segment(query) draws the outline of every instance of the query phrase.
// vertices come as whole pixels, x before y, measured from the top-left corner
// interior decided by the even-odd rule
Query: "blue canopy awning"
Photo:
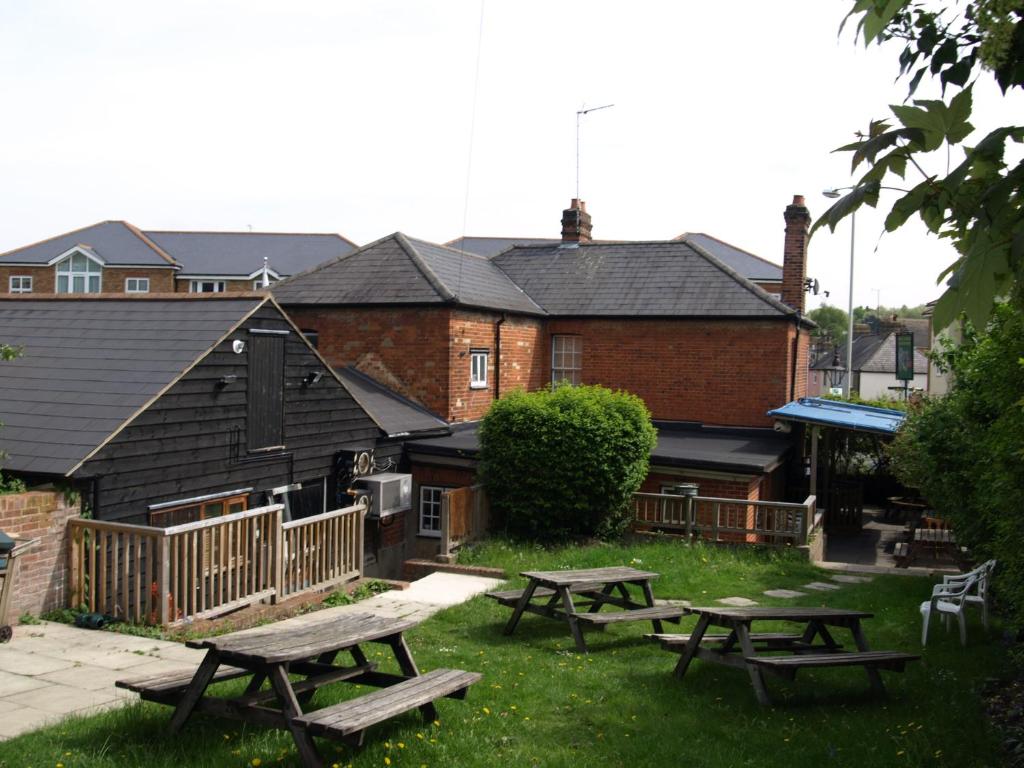
[[[768,412],[769,416],[782,421],[791,421],[887,435],[895,434],[906,418],[906,414],[902,411],[817,398],[802,398]]]

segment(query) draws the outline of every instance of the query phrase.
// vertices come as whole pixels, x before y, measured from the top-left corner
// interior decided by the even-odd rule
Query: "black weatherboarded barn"
[[[4,471],[34,480],[66,479],[86,496],[97,519],[168,525],[263,504],[272,489],[302,483],[302,503],[312,512],[337,507],[335,470],[351,451],[373,447],[381,430],[270,297],[233,294],[144,296],[62,297],[0,300],[0,341],[22,348],[20,358],[0,365],[0,445]]]

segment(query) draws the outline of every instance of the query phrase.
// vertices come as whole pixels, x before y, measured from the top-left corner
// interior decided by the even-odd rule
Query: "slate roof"
[[[789,437],[763,429],[718,428],[678,422],[657,422],[658,441],[650,456],[652,465],[759,474],[771,471],[783,460],[792,443]],[[472,459],[479,455],[478,421],[453,425],[451,435],[407,442],[410,451],[422,454],[454,456]]]
[[[488,259],[444,246],[410,238],[398,232],[363,247],[356,251],[274,285],[272,291],[276,300],[285,305],[338,304],[450,304],[539,315],[544,313],[531,299]]]
[[[489,258],[493,257],[516,245],[556,245],[562,242],[560,238],[528,238],[506,237],[472,237],[468,236],[464,238],[455,238],[445,243],[446,246]]]
[[[513,248],[491,260],[550,315],[573,316],[779,317],[795,315],[795,311],[742,277],[707,251],[683,241],[655,241],[649,242],[594,243]]]
[[[243,232],[188,232],[145,230],[146,235],[182,265],[181,276],[215,275],[220,276],[248,276],[262,269],[265,257],[272,271],[283,277],[293,275],[354,251],[357,246],[336,234],[269,233]]]
[[[781,266],[712,236],[702,233],[686,233],[675,239],[700,246],[741,275],[752,281],[781,282],[783,278],[783,270]]]
[[[780,408],[769,411],[768,415],[784,421],[792,421],[837,427],[848,430],[869,432],[877,434],[894,434],[906,419],[906,414],[897,410],[849,403],[818,398],[801,398]]]
[[[399,395],[378,382],[371,377],[350,366],[337,371],[345,386],[360,405],[389,437],[393,437],[419,433],[446,433],[450,431],[447,422],[419,405]]]
[[[853,338],[852,367],[854,371],[873,373],[889,373],[896,375],[896,330],[881,334],[866,334]],[[834,351],[826,348],[810,366],[813,371],[831,367],[834,356]],[[926,373],[928,369],[928,361],[924,354],[915,345],[914,358],[914,373]],[[839,350],[840,365],[845,369],[846,363],[846,351],[844,347]],[[915,344],[918,339],[915,334]]]
[[[50,261],[76,246],[84,245],[107,264],[118,266],[126,265],[139,266],[172,266],[176,263],[170,256],[138,229],[124,221],[107,221],[76,230],[0,254],[0,265],[15,264],[45,265]]]
[[[0,464],[7,469],[25,472],[66,475],[236,325],[265,302],[265,298],[192,297],[175,299],[103,298],[0,299],[0,340],[23,348],[21,357],[1,364],[0,379],[0,448],[9,454]]]

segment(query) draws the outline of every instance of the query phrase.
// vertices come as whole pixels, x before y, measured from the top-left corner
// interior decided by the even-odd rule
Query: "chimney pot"
[[[591,234],[592,230],[591,217],[586,211],[586,205],[583,200],[573,198],[569,207],[562,212],[562,240],[566,242],[579,242],[586,243],[591,241]]]

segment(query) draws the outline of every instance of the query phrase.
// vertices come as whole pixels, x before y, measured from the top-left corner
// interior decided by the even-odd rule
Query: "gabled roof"
[[[450,430],[447,422],[416,403],[403,397],[374,379],[353,367],[349,366],[336,371],[346,388],[388,437],[394,437],[415,434],[447,434]]]
[[[158,396],[217,343],[269,299],[262,297],[235,297],[228,294],[199,296],[184,294],[179,298],[94,298],[0,299],[0,340],[23,349],[20,357],[0,364],[0,448],[9,454],[0,464],[6,469],[24,472],[66,475]]]
[[[702,233],[685,233],[675,239],[700,246],[741,275],[752,281],[781,282],[783,278],[783,270],[781,266],[712,236]]]
[[[856,372],[879,373],[889,373],[895,375],[896,369],[896,329],[882,334],[866,334],[854,337],[852,355],[852,369]],[[834,358],[834,350],[825,349],[809,367],[815,371],[830,367]],[[924,354],[915,346],[914,357],[914,373],[926,373],[928,369],[928,361]],[[845,370],[846,360],[846,349],[839,349],[840,364]]]
[[[472,237],[468,236],[453,239],[445,243],[446,246],[489,258],[493,257],[516,245],[556,245],[562,242],[560,238],[528,238],[506,237]]]
[[[573,316],[782,317],[796,315],[795,311],[738,274],[701,247],[681,241],[568,244],[553,246],[515,247],[491,260],[550,315]]]
[[[45,266],[66,252],[78,246],[82,246],[91,251],[108,266],[176,266],[175,260],[145,234],[125,221],[106,221],[91,226],[76,230],[0,254],[0,265],[19,264]]]
[[[397,232],[330,262],[274,285],[272,290],[276,299],[284,305],[399,304],[446,304],[543,315],[543,311],[488,259],[443,246],[411,238]]]
[[[282,277],[293,275],[354,251],[357,246],[337,234],[274,233],[254,232],[190,232],[148,230],[144,233],[182,265],[181,276],[230,276],[247,277],[262,270],[265,258],[271,270]]]
[[[894,434],[906,419],[906,414],[897,410],[849,403],[818,398],[802,398],[770,411],[768,415],[783,421],[791,421],[880,434]]]

